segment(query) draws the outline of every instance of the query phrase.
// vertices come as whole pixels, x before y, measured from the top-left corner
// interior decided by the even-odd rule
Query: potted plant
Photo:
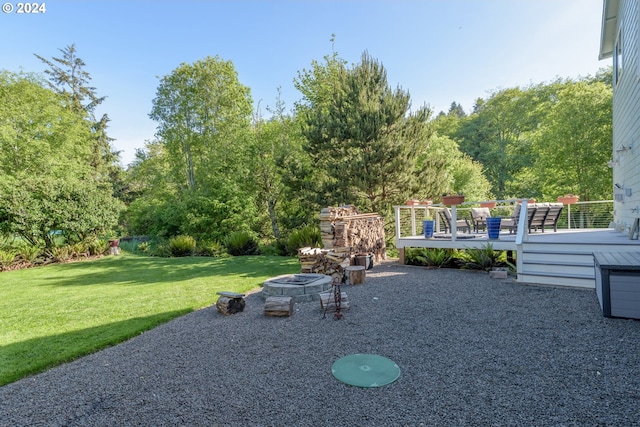
[[[480,207],[484,208],[488,208],[491,209],[495,208],[497,203],[494,201],[488,201],[480,203]]]
[[[531,198],[527,200],[528,204],[535,204],[537,201],[537,199],[533,198]],[[520,200],[518,200],[517,204],[521,204],[523,202]]]
[[[408,199],[406,203],[407,206],[416,206],[420,204],[420,201],[416,199]]]
[[[557,198],[558,202],[565,204],[574,204],[578,202],[579,198],[579,196],[571,194],[566,194]]]
[[[442,203],[443,204],[447,206],[458,205],[462,204],[465,200],[465,196],[462,194],[454,195],[450,195],[444,194],[441,199]]]

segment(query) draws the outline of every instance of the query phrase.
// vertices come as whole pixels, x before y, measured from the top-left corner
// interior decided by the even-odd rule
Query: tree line
[[[485,175],[491,184],[491,194],[498,198],[530,197],[548,201],[567,193],[578,194],[584,201],[608,199],[612,198],[612,174],[607,164],[612,154],[612,72],[610,68],[600,70],[595,76],[589,76],[575,80],[559,78],[549,83],[536,84],[523,88],[517,87],[495,91],[486,99],[478,98],[471,113],[467,115],[455,101],[447,113],[441,112],[433,123],[435,131],[454,140],[463,152],[482,164]]]
[[[265,114],[254,104],[249,87],[242,84],[232,62],[216,56],[181,64],[161,79],[149,115],[157,124],[156,137],[137,150],[135,160],[125,171],[107,133],[109,116],[95,117],[95,107],[104,100],[90,84],[90,76],[72,44],[61,51],[62,57],[50,59],[36,55],[49,67],[45,76],[5,71],[0,73],[0,230],[6,235],[17,235],[34,245],[52,248],[56,232],[72,243],[111,234],[156,236],[162,239],[184,234],[204,242],[222,242],[232,233],[244,233],[264,242],[278,242],[308,224],[314,224],[321,207],[352,203],[364,211],[379,211],[393,222],[393,207],[410,198],[433,198],[436,202],[443,193],[466,193],[468,200],[514,197],[554,198],[569,191],[581,195],[583,200],[611,197],[611,174],[605,167],[611,152],[611,71],[605,69],[597,76],[494,91],[487,99],[478,99],[469,115],[455,101],[448,112],[435,115],[427,105],[413,108],[409,92],[389,84],[384,64],[364,51],[358,63],[348,64],[335,51],[298,72],[293,84],[302,96],[289,111],[279,96]]]

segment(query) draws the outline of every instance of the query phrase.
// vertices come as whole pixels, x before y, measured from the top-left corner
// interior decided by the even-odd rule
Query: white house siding
[[[640,54],[640,3],[636,0],[622,0],[619,7],[616,34],[622,33],[622,71],[616,85],[614,72],[613,110],[613,144],[612,159],[618,163],[613,166],[613,182],[618,184],[623,188],[618,188],[614,185],[614,225],[619,231],[628,231],[633,224],[635,218],[640,217]],[[613,60],[615,65],[616,52],[614,48]]]

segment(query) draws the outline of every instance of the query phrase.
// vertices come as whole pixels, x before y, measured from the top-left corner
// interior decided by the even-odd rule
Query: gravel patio
[[[184,316],[119,345],[37,375],[0,388],[0,425],[5,426],[522,426],[640,426],[640,321],[602,317],[594,291],[518,284],[489,278],[485,272],[428,269],[387,262],[368,271],[365,285],[345,286],[350,306],[342,320],[334,320],[330,313],[324,318],[318,302],[296,304],[294,315],[287,318],[265,317],[260,293],[247,295],[245,312],[223,317],[213,306]],[[401,367],[399,380],[379,388],[357,388],[337,381],[330,372],[333,361],[354,353],[374,353],[391,359]]]

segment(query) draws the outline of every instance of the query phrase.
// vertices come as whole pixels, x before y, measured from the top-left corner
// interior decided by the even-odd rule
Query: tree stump
[[[348,275],[349,285],[355,285],[362,284],[365,282],[366,274],[366,268],[363,266],[350,266],[346,268],[346,272]]]
[[[271,316],[278,317],[289,316],[293,314],[294,302],[293,298],[288,296],[270,296],[265,300],[264,311],[265,316]]]
[[[224,315],[228,315],[235,314],[244,310],[246,304],[244,298],[244,294],[238,294],[238,293],[222,291],[216,294],[221,295],[218,299],[216,303],[216,307],[219,312]]]
[[[333,290],[330,292],[320,294],[320,306],[323,311],[336,311],[336,306],[335,299]],[[340,300],[341,306],[341,310],[349,309],[349,305],[348,298],[346,292],[341,292]]]

